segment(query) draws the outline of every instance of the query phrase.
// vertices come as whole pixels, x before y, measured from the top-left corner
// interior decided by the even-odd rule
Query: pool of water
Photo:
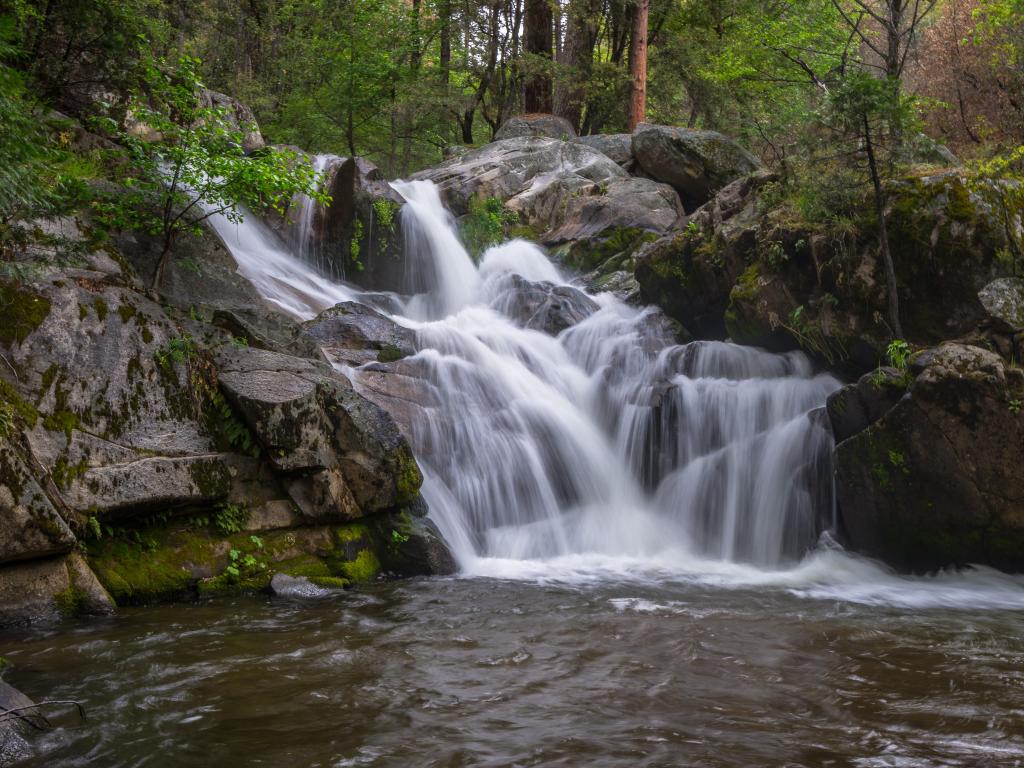
[[[1010,766],[1024,764],[1024,611],[1010,603],[840,599],[830,593],[778,585],[707,584],[698,580],[600,579],[567,581],[475,577],[380,583],[311,603],[258,597],[124,610],[115,619],[0,635],[0,651],[16,665],[6,678],[35,699],[77,699],[88,709],[85,723],[69,712],[55,717],[53,729],[34,738],[37,756],[25,766],[322,766]]]

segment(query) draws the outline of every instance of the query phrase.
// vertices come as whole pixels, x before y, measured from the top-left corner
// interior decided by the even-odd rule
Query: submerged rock
[[[892,376],[882,375],[879,398],[869,392],[876,383],[866,378],[829,399],[829,414],[839,442],[835,451],[837,502],[848,546],[905,570],[926,571],[948,566],[980,563],[1011,571],[1024,571],[1024,412],[1024,372],[1008,366],[993,352],[956,343],[947,343],[916,356],[911,368],[914,376],[905,394],[897,399]],[[858,424],[870,420],[870,424],[850,435]]]
[[[548,282],[531,282],[516,274],[511,273],[500,276],[501,287],[496,289],[497,297],[490,303],[493,308],[511,318],[524,327],[555,335],[585,319],[598,310],[598,305],[581,291],[570,286],[558,285]]]

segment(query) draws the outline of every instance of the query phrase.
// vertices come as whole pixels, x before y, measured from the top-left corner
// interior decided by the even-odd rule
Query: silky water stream
[[[841,550],[832,540],[831,440],[821,406],[839,383],[798,354],[778,355],[714,341],[675,345],[669,325],[654,311],[579,292],[537,246],[518,240],[490,249],[476,266],[466,253],[433,185],[424,182],[399,182],[411,295],[392,319],[415,330],[419,353],[409,361],[431,396],[412,426],[411,438],[425,475],[424,495],[461,568],[458,576],[373,585],[315,603],[250,598],[122,611],[114,620],[7,635],[4,652],[16,665],[9,679],[32,695],[85,701],[91,721],[66,716],[37,740],[37,766],[915,766],[1024,765],[1024,581],[983,568],[911,579]],[[245,274],[271,303],[307,319],[339,301],[360,301],[360,290],[322,277],[308,248],[290,249],[253,216],[238,226],[219,218],[213,223]],[[544,332],[568,304],[584,318],[553,335]],[[537,300],[556,292],[557,306]]]

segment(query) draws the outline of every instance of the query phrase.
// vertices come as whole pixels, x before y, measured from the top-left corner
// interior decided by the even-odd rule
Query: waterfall
[[[786,567],[805,555],[831,520],[831,436],[822,413],[826,396],[840,385],[832,376],[816,374],[802,353],[779,355],[719,342],[675,343],[669,323],[655,310],[631,308],[610,295],[590,296],[573,286],[537,246],[519,239],[490,249],[477,268],[469,258],[434,185],[426,182],[396,182],[393,187],[408,201],[401,213],[406,242],[408,283],[416,292],[391,319],[415,330],[419,354],[402,361],[402,374],[417,377],[428,393],[411,424],[411,443],[425,475],[423,491],[435,520],[466,572],[488,572],[487,564],[598,556],[743,562],[763,568]],[[301,317],[310,317],[333,301],[360,300],[358,291],[310,277],[307,266],[261,240],[260,225],[249,217],[229,244],[244,272],[267,297]],[[359,387],[361,370],[348,371]]]
[[[299,194],[293,199],[290,211],[289,243],[298,258],[316,268],[322,274],[327,275],[336,280],[342,278],[333,260],[327,258],[321,246],[321,242],[315,230],[317,212],[321,210],[318,204],[307,194]],[[312,165],[316,187],[325,184],[327,172],[330,166],[342,163],[344,158],[331,154],[320,154],[312,156]]]

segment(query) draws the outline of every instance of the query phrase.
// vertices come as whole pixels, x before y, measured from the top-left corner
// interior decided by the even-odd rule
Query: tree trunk
[[[637,0],[633,14],[630,60],[631,79],[632,79],[628,126],[629,133],[635,131],[637,125],[645,121],[646,117],[647,57],[647,42],[650,0]]]
[[[570,5],[566,25],[565,40],[559,60],[564,66],[554,92],[554,113],[568,120],[578,132],[581,127],[581,116],[586,95],[585,84],[591,72],[598,29],[598,17],[601,7],[601,0],[573,0]]]
[[[524,46],[525,52],[541,59],[530,62],[531,68],[535,70],[526,80],[524,95],[524,110],[528,113],[548,113],[552,111],[552,86],[550,73],[542,70],[546,65],[545,59],[549,61],[552,55],[553,29],[552,10],[548,0],[526,0]]]
[[[442,81],[447,88],[450,80],[451,60],[451,0],[443,0],[440,4],[441,23],[440,34],[440,51],[439,56]]]
[[[150,287],[151,291],[155,293],[159,293],[159,287],[162,281],[165,265],[171,250],[173,243],[173,229],[166,231],[164,236],[162,249],[156,265]]]
[[[903,339],[903,332],[900,321],[899,302],[896,277],[888,237],[885,210],[885,199],[873,143],[871,137],[870,124],[865,114],[863,122],[865,146],[874,192],[874,198],[878,223],[880,248],[885,270],[888,299],[888,319],[891,330],[896,338]]]

